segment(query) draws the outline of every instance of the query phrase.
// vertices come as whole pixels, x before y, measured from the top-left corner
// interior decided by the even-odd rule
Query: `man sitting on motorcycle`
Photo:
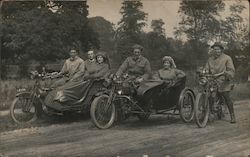
[[[205,67],[210,73],[215,74],[221,73],[224,72],[224,75],[220,77],[217,78],[217,82],[219,83],[219,91],[223,96],[224,97],[230,113],[231,119],[231,123],[236,123],[236,121],[234,113],[233,102],[230,97],[230,91],[231,91],[233,87],[233,83],[232,85],[231,82],[234,76],[235,72],[235,70],[233,62],[230,56],[227,55],[223,53],[224,48],[220,43],[216,42],[215,44],[210,47],[214,50],[213,51],[208,60]]]
[[[172,85],[174,85],[176,81],[184,77],[185,77],[185,73],[181,70],[177,69],[174,61],[171,56],[165,56],[162,58],[163,68],[157,71],[153,76],[153,80],[162,80],[167,82],[171,84]]]
[[[127,73],[129,77],[130,78],[135,80],[135,82],[139,83],[143,81],[143,80],[147,80],[150,77],[151,73],[151,69],[150,62],[144,57],[141,54],[143,50],[143,47],[137,44],[133,46],[133,55],[126,58],[126,59],[119,68],[116,74],[117,77],[120,77],[123,73]]]
[[[59,75],[62,75],[67,76],[60,79],[53,83],[52,87],[58,87],[64,85],[66,82],[71,81],[76,81],[80,80],[83,76],[85,72],[85,64],[83,60],[79,57],[78,58],[78,53],[76,49],[75,48],[71,48],[69,52],[69,54],[70,58],[66,60],[63,66]]]

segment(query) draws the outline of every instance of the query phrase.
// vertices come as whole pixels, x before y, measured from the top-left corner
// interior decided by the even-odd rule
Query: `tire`
[[[93,121],[94,125],[100,129],[106,129],[111,127],[114,123],[116,116],[115,117],[116,109],[114,103],[111,103],[110,106],[107,106],[107,102],[109,98],[109,96],[107,95],[102,95],[97,97],[92,101],[90,112],[92,123]],[[104,113],[102,112],[99,111],[104,111]],[[107,111],[107,112],[105,111],[106,109]],[[110,115],[107,115],[108,114]]]
[[[194,116],[194,109],[195,97],[194,92],[190,89],[186,88],[181,92],[179,100],[179,110],[180,116],[183,122],[187,123],[192,121]]]
[[[207,96],[206,97],[205,93],[198,93],[198,95],[197,95],[194,107],[194,113],[195,121],[198,127],[200,128],[204,128],[206,125],[208,121],[209,115],[209,102]]]
[[[21,95],[15,98],[10,107],[10,114],[13,121],[18,124],[32,123],[33,122],[38,119],[37,114],[37,108],[35,103],[35,99],[32,100],[32,97],[30,93],[28,98],[27,96],[24,97]],[[27,108],[24,108],[25,107]]]

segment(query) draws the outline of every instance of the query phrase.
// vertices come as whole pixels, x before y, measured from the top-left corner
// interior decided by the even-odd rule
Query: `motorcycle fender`
[[[30,95],[31,93],[26,91],[24,92],[18,92],[16,95],[16,97],[22,97],[20,96],[25,97],[30,97]]]
[[[95,94],[95,98],[96,97],[106,94],[104,95],[109,95],[109,92],[107,91],[100,91],[102,92],[98,92]]]

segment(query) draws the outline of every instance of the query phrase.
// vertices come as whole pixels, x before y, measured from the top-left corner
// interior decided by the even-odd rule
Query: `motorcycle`
[[[92,103],[90,112],[92,121],[96,127],[102,129],[106,129],[112,126],[114,122],[120,120],[124,120],[131,116],[137,116],[139,120],[144,121],[148,119],[150,115],[155,114],[174,114],[178,110],[181,117],[184,122],[188,122],[192,121],[194,112],[193,113],[193,108],[195,96],[193,91],[189,88],[185,87],[185,78],[178,81],[173,85],[168,82],[162,81],[149,80],[138,84],[133,80],[122,77],[119,79],[113,79],[109,88],[101,94],[100,94],[94,99]],[[173,111],[173,113],[169,113],[169,111]]]
[[[217,115],[218,119],[221,119],[229,116],[226,116],[229,114],[226,102],[224,97],[220,93],[218,90],[219,86],[219,83],[215,80],[218,78],[224,75],[224,72],[216,74],[212,74],[207,70],[204,69],[200,72],[198,72],[199,84],[201,88],[200,89],[198,94],[197,95],[194,107],[194,113],[195,121],[198,127],[202,128],[206,126],[209,119],[213,119],[215,118],[210,115]]]
[[[102,89],[103,85],[102,84],[103,80],[93,80],[81,81],[75,84],[80,90],[82,87],[82,91],[79,94],[81,98],[75,97],[69,97],[63,88],[57,87],[59,88],[53,88],[47,85],[45,87],[44,82],[48,81],[52,81],[60,77],[59,73],[54,72],[54,73],[39,74],[38,72],[31,72],[31,79],[35,81],[31,90],[24,88],[18,89],[17,92],[16,97],[13,101],[10,107],[10,114],[13,121],[18,124],[29,123],[33,122],[43,114],[50,116],[51,115],[64,115],[68,113],[74,112],[81,113],[89,113],[90,104],[93,98],[97,91]]]

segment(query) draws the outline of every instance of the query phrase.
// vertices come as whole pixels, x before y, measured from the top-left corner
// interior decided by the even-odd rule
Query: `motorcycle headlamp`
[[[205,85],[207,84],[207,79],[203,78],[202,77],[199,81],[199,84],[204,86]]]
[[[117,92],[120,96],[122,94],[122,90],[118,90]]]

